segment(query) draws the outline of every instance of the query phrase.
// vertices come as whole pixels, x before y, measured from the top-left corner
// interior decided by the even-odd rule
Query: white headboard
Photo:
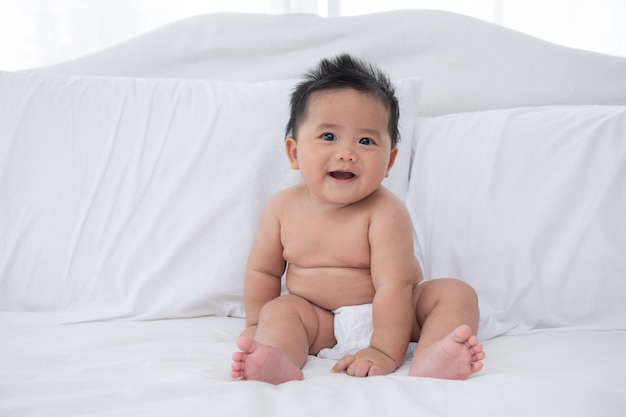
[[[106,50],[68,62],[38,70],[60,73],[107,76],[197,78],[249,81],[297,78],[322,57],[348,52],[380,65],[394,77],[420,76],[423,80],[422,115],[428,115],[520,106],[562,104],[626,104],[626,59],[562,47],[470,17],[447,12],[427,10],[405,10],[352,17],[324,18],[314,15],[267,15],[231,13],[202,15],[173,23]]]

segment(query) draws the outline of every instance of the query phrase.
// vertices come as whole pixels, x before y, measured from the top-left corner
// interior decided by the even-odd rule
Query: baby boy
[[[261,215],[256,237],[249,255],[245,283],[246,327],[237,341],[238,351],[233,354],[231,377],[277,384],[303,378],[302,368],[308,356],[336,345],[334,313],[339,307],[372,304],[372,331],[369,343],[353,354],[345,354],[332,369],[359,377],[390,374],[402,364],[410,341],[419,342],[410,365],[409,375],[451,379],[464,379],[482,368],[485,355],[476,335],[479,317],[477,296],[470,286],[457,279],[443,278],[424,281],[419,263],[414,255],[411,222],[403,202],[381,184],[389,174],[397,155],[399,109],[392,83],[380,70],[348,55],[342,55],[332,59],[325,59],[295,88],[291,98],[291,115],[287,126],[286,153],[292,168],[300,171],[304,183],[279,192],[268,201]],[[288,294],[281,295],[281,278],[285,271]]]

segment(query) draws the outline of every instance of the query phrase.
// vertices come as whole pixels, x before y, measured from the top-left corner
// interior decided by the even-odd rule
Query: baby
[[[419,263],[414,255],[412,230],[409,215],[401,200],[381,184],[393,165],[398,153],[398,102],[389,78],[378,69],[348,55],[342,55],[330,60],[323,60],[292,92],[290,120],[287,125],[286,153],[292,168],[300,171],[304,183],[279,192],[268,201],[261,215],[256,237],[249,255],[245,283],[246,328],[237,341],[238,351],[233,354],[231,377],[277,384],[303,378],[302,368],[309,354],[314,355],[337,344],[334,332],[334,311],[343,306],[372,304],[372,331],[369,343],[353,354],[348,354],[339,359],[332,370],[359,377],[390,374],[402,364],[410,341],[418,342],[408,375],[462,380],[482,368],[485,355],[476,335],[479,317],[477,297],[473,289],[462,281],[444,278],[424,281]],[[287,295],[281,295],[281,277],[286,270]]]

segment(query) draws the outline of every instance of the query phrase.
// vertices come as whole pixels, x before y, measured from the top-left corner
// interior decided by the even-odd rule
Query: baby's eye
[[[374,143],[373,139],[365,137],[360,139],[359,140],[359,144],[366,145],[370,145],[374,144]]]
[[[336,141],[337,139],[337,137],[332,133],[325,133],[321,136],[324,141]]]

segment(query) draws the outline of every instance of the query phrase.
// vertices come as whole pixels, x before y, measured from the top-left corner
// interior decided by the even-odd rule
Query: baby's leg
[[[301,369],[304,364],[309,353],[317,353],[322,347],[332,347],[336,343],[333,332],[333,314],[314,305],[302,298],[294,295],[286,295],[275,299],[264,306],[260,314],[259,323],[253,339],[242,335],[236,343],[241,351],[233,354],[231,377],[249,380],[258,380],[278,384],[292,380],[298,380],[304,378]]]
[[[476,338],[479,316],[477,295],[470,286],[461,281],[453,279],[437,279],[421,283],[414,291],[414,299],[416,315],[412,339],[418,342],[409,373],[409,375],[449,379],[465,379],[482,368],[485,355],[482,345]]]

